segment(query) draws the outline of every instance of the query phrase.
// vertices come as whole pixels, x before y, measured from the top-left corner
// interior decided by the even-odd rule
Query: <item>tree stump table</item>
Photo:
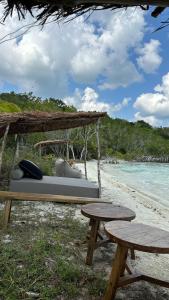
[[[136,223],[132,223],[121,221],[117,222],[110,222],[105,225],[105,230],[109,238],[117,243],[117,248],[108,285],[104,298],[104,300],[111,300],[115,299],[115,295],[118,287],[121,287],[128,284],[138,281],[143,280],[147,281],[151,283],[155,283],[164,287],[169,287],[169,281],[165,281],[158,279],[152,277],[146,274],[134,273],[130,270],[130,275],[124,275],[124,272],[127,264],[126,264],[128,249],[138,250],[143,252],[163,254],[169,254],[169,232],[150,226],[142,224]]]
[[[92,204],[88,204],[84,206],[81,210],[82,214],[90,219],[89,224],[91,227],[90,235],[88,245],[88,247],[86,259],[86,263],[87,265],[91,265],[92,263],[94,250],[100,246],[108,242],[112,242],[112,239],[104,239],[99,230],[101,220],[102,221],[106,222],[110,221],[114,221],[121,220],[129,221],[133,220],[136,216],[134,212],[131,210],[125,207],[121,206],[115,206],[110,203],[111,204],[99,203],[96,203]],[[97,238],[101,239],[97,242]]]

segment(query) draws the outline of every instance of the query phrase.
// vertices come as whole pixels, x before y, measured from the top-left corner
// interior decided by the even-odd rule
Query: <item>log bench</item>
[[[95,198],[77,197],[73,196],[57,195],[48,194],[28,193],[18,192],[0,191],[0,199],[1,201],[5,201],[4,211],[3,222],[3,227],[7,227],[9,223],[10,219],[12,203],[13,200],[18,201],[34,201],[51,202],[67,204],[82,204],[80,205],[91,203],[111,203],[107,201],[103,201],[99,198]]]

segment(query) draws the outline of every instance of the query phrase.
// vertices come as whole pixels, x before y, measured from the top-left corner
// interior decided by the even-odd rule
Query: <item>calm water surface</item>
[[[122,163],[115,165],[103,165],[106,172],[110,173],[110,176],[122,183],[124,183],[133,188],[148,195],[154,197],[158,201],[167,206],[169,206],[169,164],[151,163],[136,163],[134,162],[130,163],[124,162],[126,163]]]

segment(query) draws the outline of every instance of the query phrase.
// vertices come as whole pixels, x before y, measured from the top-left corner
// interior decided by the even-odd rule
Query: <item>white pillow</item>
[[[11,178],[15,180],[19,180],[19,179],[23,178],[24,174],[24,173],[18,166],[14,168],[11,173]]]

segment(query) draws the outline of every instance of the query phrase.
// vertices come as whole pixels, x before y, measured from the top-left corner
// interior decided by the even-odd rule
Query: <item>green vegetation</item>
[[[34,206],[31,211],[31,205],[25,206],[30,212],[22,210],[23,202],[22,205],[16,205],[17,210],[17,214],[12,221],[14,225],[9,228],[8,232],[1,232],[0,257],[0,298],[6,300],[33,299],[35,298],[40,300],[64,299],[62,300],[70,299],[74,300],[83,299],[101,299],[106,284],[104,271],[98,273],[87,267],[84,263],[84,256],[86,253],[86,246],[84,246],[84,242],[87,231],[88,225],[79,222],[71,217],[69,212],[61,219],[56,216],[47,215],[47,221],[44,223],[37,222],[37,212]],[[63,207],[63,212],[66,210]],[[17,221],[15,224],[15,217]]]
[[[41,98],[33,96],[33,94],[32,93],[24,94],[16,94],[13,92],[9,93],[2,93],[0,94],[0,98],[1,99],[10,103],[17,105],[22,111],[46,111],[50,112],[59,111],[67,111],[72,112],[77,110],[72,106],[67,106],[64,102],[59,99],[55,99],[51,98],[42,100]],[[1,100],[0,101],[0,105],[1,104]]]
[[[120,158],[124,158],[128,160],[143,156],[155,156],[153,157],[169,156],[169,128],[154,128],[145,122],[144,121],[130,122],[120,119],[114,119],[108,118],[103,121],[101,136],[103,148],[102,147],[103,154],[113,155]]]
[[[19,112],[21,111],[20,107],[19,107],[14,103],[10,103],[6,101],[4,101],[0,99],[0,112],[11,112],[9,113],[15,112]]]
[[[127,160],[134,159],[144,156],[164,157],[169,156],[169,128],[154,128],[143,121],[131,122],[120,119],[113,119],[108,116],[102,121],[100,133],[101,139],[101,151],[102,157],[113,156]],[[35,110],[52,112],[57,111],[67,111],[69,112],[76,111],[75,107],[66,105],[62,100],[52,98],[43,100],[39,97],[35,97],[32,93],[26,94],[16,94],[12,92],[10,93],[4,93],[0,94],[0,111],[35,111]],[[22,140],[28,147],[32,148],[33,144],[43,139],[54,138],[65,138],[64,131],[60,132],[28,134],[30,135],[23,135]],[[69,131],[70,133],[70,139],[73,141],[75,157],[79,160],[84,143],[83,136],[83,129],[74,129]],[[97,157],[96,140],[93,134],[92,137],[89,141],[88,146],[88,159],[95,158]],[[8,142],[10,143],[10,147],[14,145],[12,136]],[[51,153],[49,149],[47,154]]]

